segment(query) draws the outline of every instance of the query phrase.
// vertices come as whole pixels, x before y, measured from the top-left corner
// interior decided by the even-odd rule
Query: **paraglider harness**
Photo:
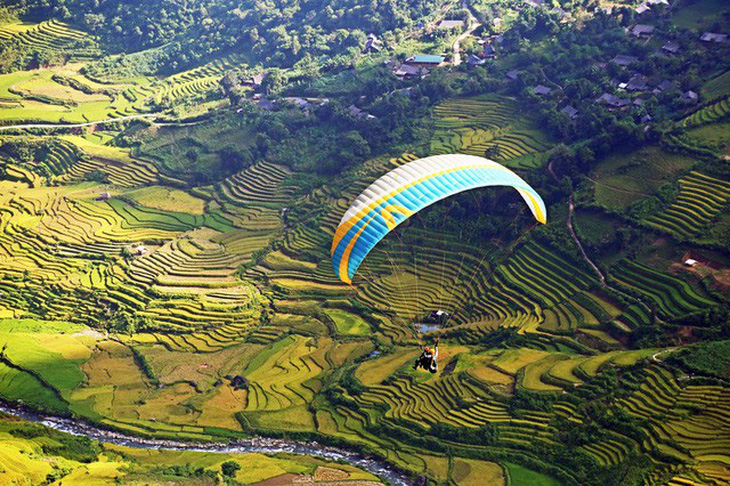
[[[436,373],[438,370],[438,365],[437,361],[438,355],[438,339],[435,344],[434,348],[432,348],[425,346],[420,356],[419,356],[414,364],[414,369],[423,368],[421,369],[427,370],[432,373]]]

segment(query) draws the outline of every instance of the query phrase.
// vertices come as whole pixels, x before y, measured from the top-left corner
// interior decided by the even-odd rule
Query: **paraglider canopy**
[[[331,248],[332,261],[335,272],[344,283],[349,283],[364,259],[377,243],[398,225],[417,212],[430,205],[457,193],[486,186],[509,186],[515,188],[522,197],[538,222],[546,224],[546,206],[536,191],[514,172],[498,163],[481,157],[459,154],[449,154],[428,157],[409,162],[380,177],[360,194],[348,209],[336,229]]]

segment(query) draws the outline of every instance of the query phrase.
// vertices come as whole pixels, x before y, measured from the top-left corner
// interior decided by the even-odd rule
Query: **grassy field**
[[[595,186],[595,198],[598,203],[610,209],[624,209],[633,203],[656,193],[660,186],[672,180],[677,172],[688,169],[696,162],[689,157],[668,153],[657,146],[644,148],[636,152],[626,153],[620,153],[604,158],[590,177]]]
[[[519,465],[510,463],[505,463],[506,467],[508,471],[511,484],[515,486],[556,486],[560,484],[559,482],[549,476],[531,470]]]
[[[126,192],[125,195],[135,201],[140,205],[165,211],[178,211],[196,215],[203,215],[205,212],[205,201],[195,197],[186,192],[168,187],[152,186]]]
[[[715,22],[721,21],[721,17],[718,14],[726,4],[721,0],[699,0],[687,4],[672,13],[672,23],[678,27],[697,30],[704,30],[708,28]]]
[[[691,129],[686,132],[686,136],[695,144],[701,146],[705,146],[718,153],[725,155],[730,154],[730,123],[713,123],[715,124],[706,125]]]
[[[332,319],[335,322],[338,332],[347,335],[367,335],[370,331],[370,327],[367,322],[358,316],[338,309],[329,309],[325,311]]]

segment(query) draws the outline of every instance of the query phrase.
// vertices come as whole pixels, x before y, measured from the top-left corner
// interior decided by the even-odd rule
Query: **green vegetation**
[[[510,463],[504,463],[509,473],[510,483],[515,486],[529,485],[542,486],[554,486],[561,483],[550,477],[528,469],[519,465]]]
[[[538,129],[535,120],[519,112],[519,107],[509,99],[502,99],[492,96],[473,98],[457,98],[451,99],[435,107],[435,132],[431,144],[431,152],[435,154],[460,152],[489,158],[504,163],[510,166],[535,168],[541,166],[544,160],[544,154],[552,145],[547,136]]]
[[[595,196],[596,202],[610,209],[622,210],[636,202],[656,194],[662,185],[673,180],[676,173],[690,168],[695,163],[690,157],[669,153],[658,147],[648,147],[628,153],[619,153],[611,155],[599,163],[592,178],[595,182]]]
[[[728,351],[730,345],[730,341],[717,341],[711,342],[696,344],[677,356],[676,359],[690,370],[700,373],[727,379],[730,374],[730,355]]]
[[[256,434],[351,448],[439,484],[564,484],[568,485],[721,484],[729,479],[728,392],[730,177],[728,169],[728,46],[700,40],[701,31],[729,32],[728,17],[716,0],[654,6],[640,21],[656,28],[650,39],[628,35],[639,21],[632,4],[612,4],[612,13],[574,2],[535,7],[512,1],[435,4],[427,1],[249,4],[203,0],[180,4],[67,1],[57,5],[31,0],[0,9],[0,385],[1,400],[148,438],[222,442]],[[290,481],[369,484],[377,479],[357,469],[308,457],[216,454],[125,448],[67,436],[27,423],[0,417],[0,482],[38,483],[227,484]],[[369,254],[349,287],[332,270],[330,247],[337,226],[352,201],[376,178],[419,157],[453,152],[484,156],[513,168],[543,196],[549,223],[536,228],[516,192],[496,187],[456,195],[403,222]],[[393,72],[415,53],[444,54],[446,63],[400,80]],[[456,66],[453,51],[459,29],[438,29],[439,20],[475,18],[481,25],[461,40],[462,65]],[[439,340],[439,371],[433,374],[412,369],[419,350]],[[467,56],[495,50],[484,63]],[[435,310],[447,311],[449,318],[436,323]],[[365,47],[371,31],[380,43]]]
[[[185,482],[189,484],[212,484],[226,478],[232,478],[248,483],[270,479],[286,474],[296,474],[317,481],[336,479],[342,481],[366,481],[370,484],[380,484],[374,476],[356,468],[313,458],[304,458],[282,454],[271,456],[259,454],[222,454],[185,451],[145,450],[96,442],[84,437],[76,436],[3,414],[0,418],[0,449],[2,453],[0,480],[7,485],[25,482],[36,484],[53,481],[76,484],[112,484],[116,482],[156,484],[171,482]]]
[[[337,309],[329,309],[325,311],[328,316],[332,318],[337,328],[338,332],[347,335],[367,335],[370,331],[370,325],[359,316]]]

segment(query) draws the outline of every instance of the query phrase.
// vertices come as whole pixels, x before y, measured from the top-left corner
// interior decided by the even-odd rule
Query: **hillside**
[[[144,440],[190,441],[208,452],[132,448],[68,436],[9,416],[0,419],[0,476],[7,482],[162,484],[286,484],[297,482],[362,485],[384,480],[357,468],[306,455],[218,454],[210,444],[260,436],[336,447],[376,458],[417,484],[718,485],[730,483],[730,382],[727,354],[730,337],[730,55],[730,11],[717,0],[635,3],[502,1],[436,2],[147,2],[128,7],[116,0],[11,3],[0,10],[0,398],[5,405],[68,418]],[[421,158],[450,152],[487,157],[517,172],[547,204],[547,225],[536,225],[517,193],[506,188],[484,188],[458,194],[420,211],[392,231],[368,256],[348,286],[333,271],[330,250],[337,225],[354,199],[382,174]],[[412,369],[422,347],[439,340],[439,373]]]

